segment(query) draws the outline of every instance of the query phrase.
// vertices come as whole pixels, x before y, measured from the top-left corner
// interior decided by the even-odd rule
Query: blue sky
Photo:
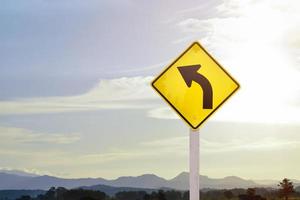
[[[11,169],[19,169],[32,172],[67,177],[99,177],[112,178],[123,175],[137,175],[145,173],[152,173],[169,178],[188,169],[187,133],[188,129],[150,87],[150,82],[162,69],[182,52],[191,42],[198,40],[241,84],[241,89],[201,130],[201,174],[216,177],[235,175],[252,179],[279,179],[286,176],[300,179],[300,175],[295,172],[300,166],[299,151],[300,138],[299,133],[300,127],[300,83],[299,74],[300,54],[299,3],[295,1],[246,1],[240,2],[236,0],[222,1],[144,1],[126,0],[122,1],[38,0],[19,1],[15,0],[0,0],[0,168]]]
[[[4,94],[0,96],[3,98],[20,97],[64,95],[81,93],[88,90],[102,78],[107,78],[125,76],[132,76],[138,73],[130,73],[125,70],[147,67],[163,62],[169,57],[177,53],[170,43],[174,39],[179,38],[180,34],[169,30],[174,28],[167,20],[174,18],[181,5],[173,5],[166,2],[162,5],[157,2],[150,3],[134,1],[90,1],[86,2],[80,1],[41,1],[31,0],[26,2],[12,1],[1,1],[1,37],[2,43],[1,60],[2,64],[1,69],[1,86],[10,88],[3,88]],[[164,47],[158,48],[161,43],[165,43]],[[46,79],[56,81],[42,81]],[[9,81],[13,79],[14,85]]]

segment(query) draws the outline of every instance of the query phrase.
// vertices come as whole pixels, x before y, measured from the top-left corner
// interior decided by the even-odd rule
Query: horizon
[[[106,180],[117,180],[118,178],[125,177],[138,177],[150,175],[150,176],[154,176],[165,179],[166,180],[171,180],[183,174],[189,174],[189,172],[188,171],[184,171],[179,173],[173,177],[165,177],[152,173],[147,173],[135,175],[124,175],[116,177],[108,178],[100,176],[98,177],[68,177],[58,176],[46,174],[36,174],[16,169],[17,170],[0,169],[0,173],[1,173],[20,176],[37,177],[44,176],[60,178],[65,179],[85,179],[83,178],[91,179],[95,179],[102,178]],[[207,175],[199,174],[199,178],[201,176],[207,177],[211,179],[219,179],[230,178],[232,177],[242,179],[248,181],[254,181],[255,183],[265,185],[261,183],[259,182],[261,181],[271,181],[278,182],[282,180],[284,178],[279,179],[254,179],[242,177],[235,175],[229,175],[222,177],[212,177]],[[290,177],[283,177],[287,178],[292,181],[296,181],[300,183],[300,180]],[[20,174],[18,174],[18,172],[25,173],[24,175]]]
[[[200,0],[152,2],[129,0],[120,1],[70,0],[53,1],[28,0],[24,2],[13,0],[2,0],[0,4],[0,29],[0,139],[0,169],[24,170],[28,172],[68,178],[77,177],[101,177],[110,179],[126,175],[134,176],[149,172],[168,179],[188,170],[188,128],[151,87],[150,82],[194,41],[198,41],[240,84],[241,88],[200,129],[200,173],[210,177],[224,177],[232,175],[250,180],[281,180],[285,177],[300,180],[298,170],[300,166],[300,36],[300,4],[297,0],[279,1],[260,1],[216,0],[210,1]]]

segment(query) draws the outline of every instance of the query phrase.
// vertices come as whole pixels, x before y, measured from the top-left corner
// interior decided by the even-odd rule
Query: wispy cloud
[[[113,162],[117,162],[121,160],[125,161],[129,161],[135,159],[144,159],[159,158],[175,154],[178,156],[185,156],[187,152],[188,137],[174,137],[170,138],[166,138],[159,140],[155,140],[144,142],[140,142],[134,147],[132,147],[113,149],[105,153],[99,153],[87,154],[80,156],[80,160],[84,160],[89,163],[100,163]],[[157,151],[153,151],[154,148]]]
[[[171,139],[173,138],[167,140],[172,143],[167,144],[163,142],[159,144],[155,141],[146,143],[142,142],[139,143],[133,147],[121,147],[99,152],[83,151],[79,153],[62,148],[52,148],[49,146],[45,149],[35,150],[30,148],[22,149],[13,147],[9,149],[0,148],[0,157],[10,157],[14,158],[14,164],[12,165],[8,162],[7,166],[22,166],[29,172],[37,174],[43,174],[67,177],[66,171],[61,170],[61,166],[78,172],[77,176],[86,176],[86,174],[90,174],[94,177],[97,173],[95,171],[94,166],[100,166],[99,168],[102,172],[108,167],[111,175],[111,168],[119,169],[117,171],[122,170],[123,167],[118,165],[125,165],[134,167],[136,159],[141,162],[136,166],[140,166],[143,161],[151,163],[155,160],[163,159],[166,157],[170,157],[176,153],[177,159],[185,156],[185,152],[184,143],[174,149],[176,143],[179,144],[183,140],[180,138]],[[80,173],[80,172],[87,168],[93,168],[93,173],[87,171]],[[119,176],[124,174],[114,172]],[[107,174],[100,174],[104,178]],[[157,151],[152,151],[154,146]],[[0,164],[3,166],[7,162]],[[140,168],[142,171],[146,169]],[[74,178],[74,174],[70,176]],[[18,146],[18,143],[14,144]],[[115,165],[118,166],[111,167]]]
[[[180,12],[180,19],[174,26],[183,33],[183,37],[178,38],[175,42],[186,42],[193,39],[199,39],[226,69],[233,74],[241,85],[241,90],[217,113],[213,119],[223,121],[235,121],[269,123],[299,123],[300,102],[299,95],[300,88],[299,75],[299,35],[300,31],[296,24],[300,24],[299,9],[299,2],[291,0],[282,2],[276,1],[242,1],[230,0],[216,5],[212,15],[208,14],[206,17],[195,15],[207,6],[211,8],[211,4],[186,9]],[[0,102],[0,115],[15,114],[48,113],[97,110],[104,109],[145,109],[148,117],[163,119],[178,119],[177,115],[167,107],[151,89],[150,82],[154,77],[136,77],[101,80],[95,87],[83,94],[75,96],[42,98],[19,99]],[[144,68],[126,69],[131,73],[147,70],[157,69],[160,64]]]
[[[118,171],[117,176],[121,175],[119,170],[123,170],[124,163],[128,166],[133,167],[137,166],[141,171],[151,169],[151,173],[155,169],[142,164],[156,166],[155,161],[161,160],[160,166],[169,166],[171,162],[177,162],[184,168],[187,164],[182,160],[187,159],[188,151],[188,136],[177,136],[175,137],[168,137],[146,141],[137,142],[135,146],[124,146],[116,148],[111,148],[104,151],[82,151],[79,153],[71,150],[52,148],[42,149],[38,151],[31,149],[0,149],[0,155],[12,157],[29,172],[33,172],[39,174],[50,174],[68,177],[69,175],[63,170],[58,171],[60,165],[77,172],[83,176],[88,174],[94,176],[97,174],[104,177],[103,171],[113,168]],[[286,139],[275,136],[270,137],[265,135],[258,140],[257,137],[249,137],[245,136],[234,139],[231,137],[219,140],[214,140],[213,138],[201,137],[200,144],[202,158],[212,157],[214,160],[217,157],[226,157],[228,154],[233,155],[240,155],[241,152],[254,155],[258,152],[268,154],[273,154],[274,152],[297,151],[299,149],[300,141],[296,139]],[[101,166],[98,173],[85,171],[85,169],[93,168],[95,166]],[[183,168],[178,168],[174,168],[173,175],[179,172],[178,170]],[[29,164],[34,162],[34,165]],[[77,168],[73,169],[74,165]],[[255,133],[258,135],[262,133]],[[137,159],[139,162],[135,162]],[[48,138],[46,141],[49,142]]]
[[[186,136],[182,136],[180,137],[174,137],[166,138],[144,142],[139,143],[136,148],[124,149],[115,150],[107,153],[95,154],[91,154],[85,155],[80,158],[90,162],[110,162],[120,160],[129,160],[141,158],[158,157],[162,157],[175,154],[178,156],[186,156],[188,152],[188,142],[189,138]],[[262,152],[269,151],[293,149],[298,148],[300,144],[300,140],[294,140],[284,139],[273,137],[264,137],[259,140],[253,139],[249,139],[241,138],[232,140],[230,138],[221,142],[217,141],[213,141],[210,139],[200,138],[200,144],[201,152],[208,155],[213,154],[219,154],[221,155],[228,152],[235,153],[243,151],[253,152],[257,151]],[[153,151],[154,148],[157,151]]]
[[[160,119],[180,119],[180,118],[171,108],[167,107],[159,107],[154,109],[153,109],[149,111],[148,110],[147,116],[150,117]]]
[[[229,140],[226,142],[209,141],[209,140],[202,139],[201,142],[203,146],[203,152],[206,153],[236,152],[241,151],[257,151],[261,152],[266,151],[270,151],[283,149],[296,148],[300,145],[300,141],[294,140],[284,140],[276,138],[269,138],[265,137],[258,141],[256,140],[247,140],[243,139]]]
[[[16,168],[4,167],[0,167],[0,172],[8,173],[12,173],[18,175],[25,176],[23,175],[28,176],[29,176],[33,177],[39,175],[53,175],[48,171],[41,171],[37,169],[33,168]]]
[[[109,75],[113,74],[115,75],[118,74],[127,74],[127,73],[131,75],[141,73],[149,73],[160,71],[161,69],[162,68],[170,62],[171,61],[165,61],[153,65],[147,66],[138,67],[125,69],[119,69],[115,71],[109,71],[105,73]]]
[[[29,143],[48,144],[70,144],[76,142],[80,140],[80,135],[75,133],[69,133],[65,134],[59,133],[43,133],[26,129],[22,128],[8,127],[0,127],[0,136],[1,138],[0,143],[3,148],[3,146],[12,145],[17,145]]]
[[[200,138],[200,145],[201,151],[205,154],[216,153],[220,154],[221,153],[229,152],[252,151],[261,151],[259,152],[265,151],[280,150],[285,149],[298,148],[300,144],[300,140],[292,140],[273,137],[264,137],[259,140],[253,139],[247,139],[243,138],[235,139],[228,139],[221,142],[217,141],[213,141],[210,139]],[[188,151],[188,136],[179,137],[165,138],[160,140],[156,140],[142,143],[143,146],[158,149],[166,149],[164,150],[170,149],[177,154],[182,154],[180,153],[186,154]]]
[[[18,99],[10,101],[0,101],[0,115],[15,114],[49,113],[65,112],[94,110],[101,109],[122,109],[126,108],[137,109],[143,109],[153,107],[153,100],[158,99],[158,97],[154,93],[150,86],[150,81],[154,77],[134,77],[130,78],[122,77],[124,78],[102,80],[93,88],[86,93],[76,96],[36,98]]]

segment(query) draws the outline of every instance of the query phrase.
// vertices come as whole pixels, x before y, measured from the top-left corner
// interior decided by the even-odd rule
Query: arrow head
[[[199,65],[193,65],[183,66],[177,67],[183,78],[185,82],[188,87],[191,87],[192,81],[196,79],[195,78],[197,75],[198,73],[196,72],[200,69],[201,65],[197,64]]]

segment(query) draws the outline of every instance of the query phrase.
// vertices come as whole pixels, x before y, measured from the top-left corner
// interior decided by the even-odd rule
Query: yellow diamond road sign
[[[195,42],[186,50],[172,63],[151,83],[153,87],[181,117],[185,121],[194,129],[196,129],[213,113],[239,88],[239,84],[225,70],[198,42]]]

